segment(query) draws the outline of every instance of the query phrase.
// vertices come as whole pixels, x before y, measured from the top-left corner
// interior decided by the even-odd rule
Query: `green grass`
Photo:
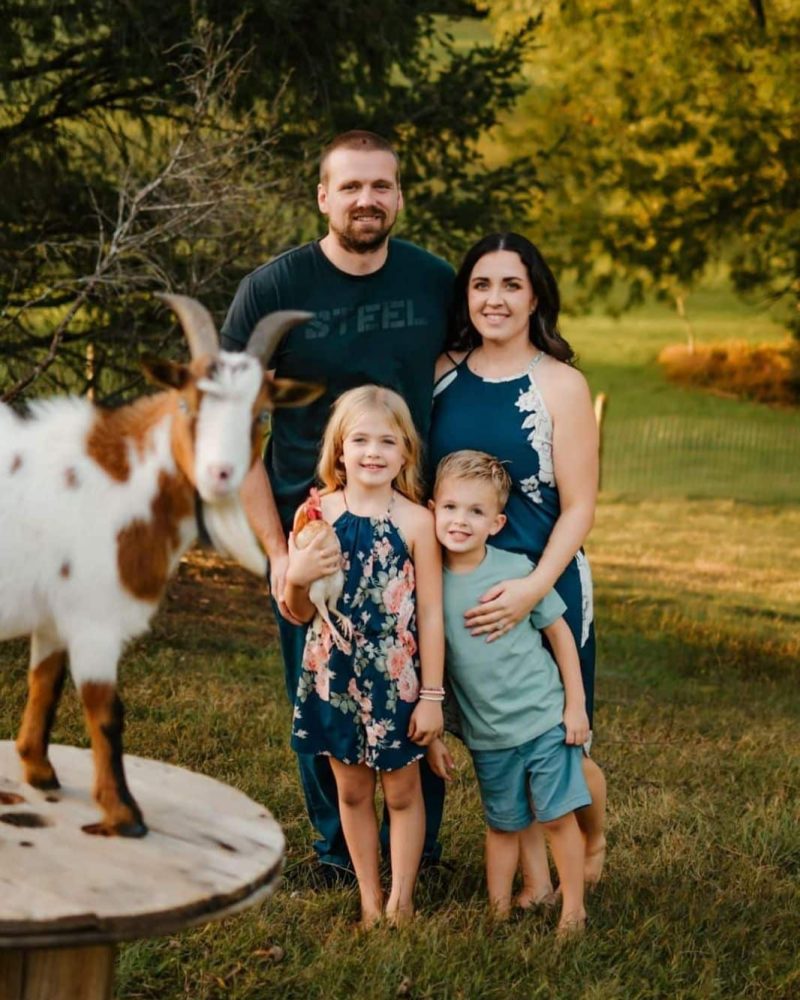
[[[122,947],[118,967],[118,1000],[318,998],[392,998],[407,979],[409,996],[430,998],[587,997],[599,998],[704,997],[790,998],[800,987],[796,945],[800,928],[800,816],[796,791],[800,778],[796,733],[800,705],[797,559],[800,555],[800,512],[722,502],[613,502],[602,502],[589,552],[597,579],[600,650],[596,755],[610,779],[609,858],[606,880],[588,902],[592,926],[584,941],[559,949],[554,945],[552,917],[537,914],[497,929],[486,914],[482,880],[482,820],[476,790],[465,758],[449,799],[442,841],[455,870],[428,872],[419,886],[420,919],[407,931],[354,935],[357,901],[353,892],[313,890],[304,874],[310,837],[288,742],[289,716],[274,639],[260,585],[236,571],[184,563],[151,635],[129,649],[122,667],[130,752],[178,763],[227,781],[268,805],[283,825],[288,840],[287,875],[277,895],[258,909],[202,929]],[[24,647],[12,642],[0,652],[11,668],[0,676],[0,737],[13,737],[24,694]],[[53,734],[59,742],[85,743],[82,722],[70,690]],[[268,954],[274,944],[284,951],[279,962]]]
[[[608,403],[604,425],[603,488],[609,495],[635,497],[682,497],[733,498],[763,503],[800,502],[800,414],[797,409],[777,409],[672,385],[665,380],[656,359],[662,346],[686,341],[682,322],[666,304],[652,303],[621,318],[599,315],[565,318],[562,330],[577,352],[593,393],[606,392]],[[698,343],[741,338],[754,343],[778,341],[787,337],[784,329],[762,310],[746,307],[719,284],[697,294],[688,304]]]
[[[609,781],[609,858],[605,880],[589,900],[590,928],[584,940],[556,948],[551,915],[533,914],[498,928],[487,917],[483,889],[481,808],[465,754],[455,748],[462,767],[449,794],[442,840],[454,870],[426,872],[418,888],[419,918],[408,930],[355,935],[356,899],[354,892],[314,890],[306,874],[311,836],[288,742],[290,717],[267,601],[257,581],[201,557],[183,564],[149,636],[131,646],[122,664],[128,751],[193,768],[230,783],[268,805],[285,829],[288,847],[284,883],[274,898],[255,910],[170,938],[138,942],[120,948],[116,994],[119,1000],[294,1000],[410,997],[472,1000],[522,998],[781,1000],[800,995],[800,831],[798,730],[800,681],[800,511],[797,507],[668,496],[622,497],[605,492],[588,549],[595,573],[599,648],[596,753]],[[666,312],[653,307],[620,322],[596,316],[567,323],[594,389],[610,392],[609,427],[649,414],[683,413],[792,427],[793,415],[671,388],[663,383],[653,360],[661,344],[682,336]],[[0,649],[0,738],[13,738],[24,701],[25,647],[17,641]],[[74,692],[68,691],[53,734],[58,742],[86,744]],[[743,321],[716,297],[707,321],[695,317],[704,337]]]

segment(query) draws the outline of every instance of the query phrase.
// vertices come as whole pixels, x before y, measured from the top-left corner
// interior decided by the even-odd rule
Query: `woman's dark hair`
[[[468,305],[468,286],[473,269],[480,258],[487,254],[504,250],[517,253],[525,266],[538,303],[529,320],[529,339],[535,347],[561,361],[573,363],[575,355],[571,347],[558,331],[560,300],[557,282],[549,267],[539,251],[528,239],[515,232],[488,234],[471,247],[466,254],[455,279],[453,320],[447,338],[446,348],[459,351],[470,350],[480,345],[481,337],[470,320]]]

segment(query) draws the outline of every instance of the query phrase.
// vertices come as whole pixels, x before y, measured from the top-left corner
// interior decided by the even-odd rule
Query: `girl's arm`
[[[586,743],[589,737],[590,728],[585,706],[585,695],[580,668],[578,650],[571,630],[562,616],[549,626],[542,630],[551,646],[565,690],[565,705],[563,719],[566,730],[565,743],[579,745]]]
[[[587,383],[580,373],[563,365],[558,371],[558,384],[551,409],[553,420],[553,458],[555,479],[559,493],[561,511],[537,565],[529,576],[516,580],[502,581],[484,594],[479,605],[465,613],[465,623],[474,635],[488,633],[488,641],[498,638],[524,618],[554,585],[583,543],[593,525],[598,483],[598,431]]]
[[[433,517],[430,511],[415,505],[409,519],[412,529],[410,540],[416,581],[416,607],[422,688],[439,688],[443,686],[444,667],[444,637],[442,599],[442,573],[440,547],[435,535]],[[411,740],[423,746],[428,745],[443,732],[442,703],[420,699],[413,713],[409,726],[408,735]]]
[[[294,534],[290,532],[288,540],[288,565],[284,587],[284,599],[291,615],[290,619],[304,624],[314,617],[316,610],[308,595],[310,584],[330,572],[329,538],[322,531],[304,549],[297,549],[294,542]],[[337,552],[336,559],[340,559]]]

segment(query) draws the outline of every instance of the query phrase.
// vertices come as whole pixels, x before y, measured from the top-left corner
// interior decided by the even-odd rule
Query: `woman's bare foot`
[[[587,839],[586,848],[584,874],[584,880],[587,888],[592,888],[596,886],[601,878],[604,866],[606,854],[606,840],[604,836],[600,834],[600,838],[590,843]]]

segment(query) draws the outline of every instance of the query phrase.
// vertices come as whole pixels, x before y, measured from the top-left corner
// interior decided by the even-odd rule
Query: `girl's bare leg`
[[[583,771],[592,799],[592,804],[576,811],[576,817],[585,842],[585,859],[584,878],[587,886],[594,886],[600,880],[604,866],[606,850],[605,825],[606,813],[606,780],[600,768],[591,758],[583,755]]]
[[[544,832],[540,824],[535,821],[519,833],[520,855],[520,864],[523,882],[521,890],[516,899],[516,905],[524,909],[552,899],[553,889],[547,856]]]
[[[331,757],[331,764],[336,782],[343,831],[358,881],[361,901],[361,924],[366,928],[378,921],[382,915],[383,897],[380,881],[378,860],[379,854],[378,829],[375,811],[375,772],[364,764],[348,765]]]
[[[488,827],[486,835],[486,844],[485,848],[487,885],[490,904],[495,916],[500,919],[506,919],[510,913],[513,882],[519,859],[520,838],[518,831],[510,832],[495,830]]]
[[[424,842],[425,826],[425,815],[421,787],[418,761],[395,771],[380,773],[390,824],[390,852],[392,872],[392,883],[390,896],[386,906],[386,917],[394,924],[403,923],[413,916],[413,895]]]
[[[578,825],[575,813],[569,813],[564,816],[542,824],[550,846],[559,877],[562,900],[562,909],[557,932],[564,934],[583,929],[586,917],[584,906],[584,840]]]

